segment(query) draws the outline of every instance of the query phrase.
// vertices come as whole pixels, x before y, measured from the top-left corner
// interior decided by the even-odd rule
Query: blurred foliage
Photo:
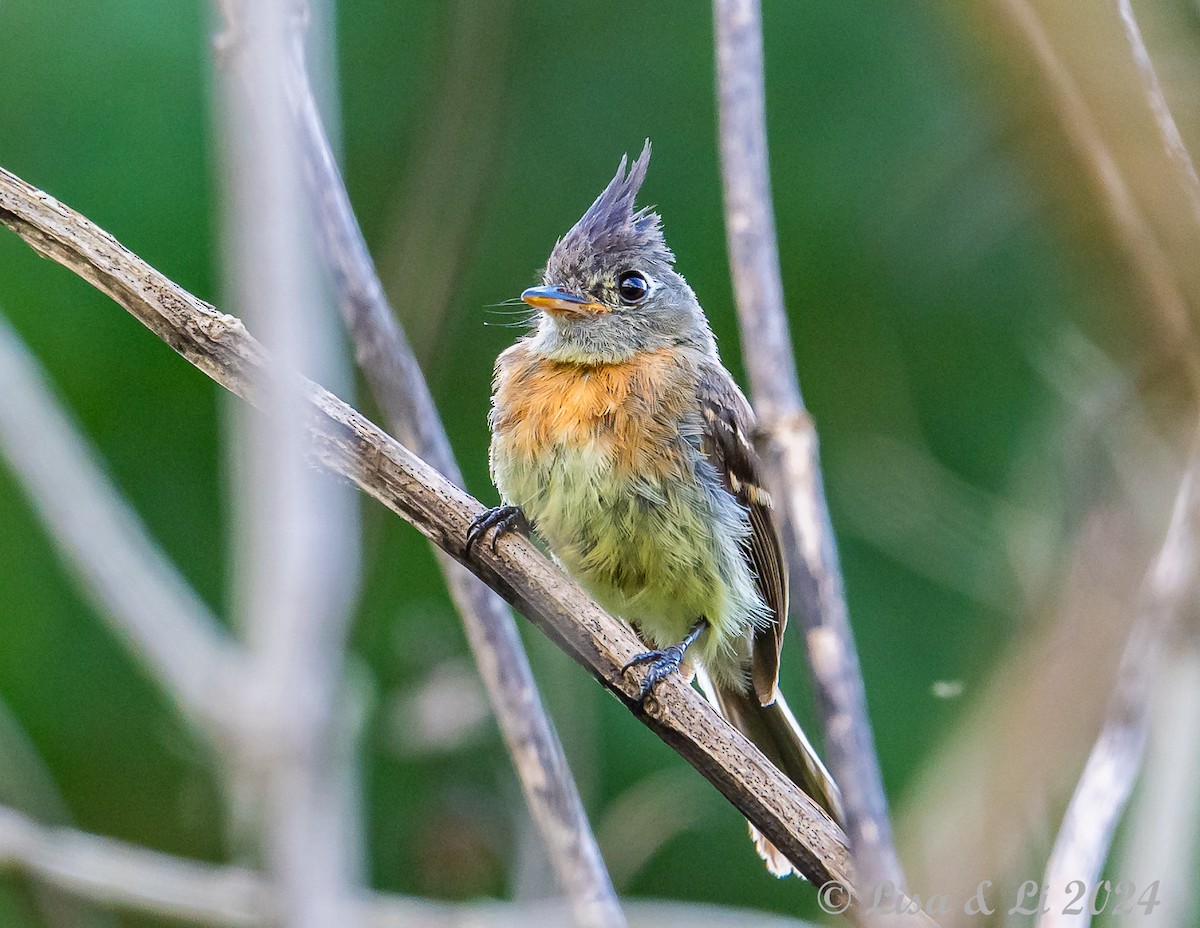
[[[803,385],[821,430],[826,473],[885,778],[895,798],[955,722],[1006,645],[1023,633],[1024,601],[1037,597],[1082,501],[1072,485],[1088,456],[1054,444],[1071,412],[1047,370],[1076,335],[1132,359],[1129,284],[1086,210],[1067,210],[1025,141],[1039,130],[962,25],[932,4],[765,4],[771,162],[783,267]],[[336,52],[347,181],[362,223],[424,364],[471,489],[488,502],[486,415],[492,360],[519,332],[492,306],[527,287],[550,248],[608,180],[621,154],[655,141],[645,200],[658,205],[680,266],[708,311],[729,366],[741,373],[723,239],[716,147],[710,19],[702,4],[346,0],[338,7]],[[65,200],[190,290],[220,304],[219,191],[209,94],[208,11],[201,2],[0,0],[0,164]],[[366,502],[364,588],[354,639],[355,672],[371,700],[363,764],[373,886],[450,898],[548,892],[503,748],[463,666],[465,643],[424,540],[396,518]],[[227,859],[219,783],[201,747],[81,598],[6,471],[0,470],[0,695],[5,713],[28,750],[22,772],[0,782],[0,800],[147,846],[213,860]],[[227,534],[221,430],[226,397],[107,299],[6,234],[0,235],[0,305],[43,361],[119,485],[171,557],[212,606],[227,615]],[[799,881],[771,882],[750,849],[741,818],[584,674],[533,633],[526,636],[595,823],[615,858],[640,841],[645,864],[621,868],[623,892],[814,914],[811,891]],[[41,925],[24,886],[0,881],[0,924]],[[800,702],[807,689],[800,643],[790,642],[783,685]],[[422,705],[442,706],[429,731],[442,737],[412,735]]]

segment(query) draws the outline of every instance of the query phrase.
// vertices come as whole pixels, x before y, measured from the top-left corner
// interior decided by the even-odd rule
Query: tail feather
[[[715,684],[705,675],[701,675],[701,684],[706,695],[722,716],[750,740],[784,773],[838,823],[843,820],[840,792],[781,695],[770,705],[762,706],[753,692]],[[796,872],[790,861],[751,824],[750,833],[757,851],[771,873],[779,878]]]

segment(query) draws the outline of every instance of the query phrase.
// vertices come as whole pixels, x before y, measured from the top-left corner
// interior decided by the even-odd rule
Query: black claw
[[[679,669],[685,650],[684,646],[676,644],[664,649],[648,651],[635,656],[622,667],[622,675],[631,667],[646,663],[650,664],[641,685],[639,699],[644,702],[658,682]]]
[[[651,664],[642,682],[639,699],[644,702],[657,683],[679,668],[687,648],[693,644],[700,635],[708,626],[707,619],[699,619],[681,642],[663,649],[657,649],[641,653],[635,656],[622,667],[622,675],[632,667],[646,663]]]
[[[529,526],[528,521],[519,507],[506,505],[488,509],[472,520],[465,541],[463,551],[464,555],[469,555],[474,545],[490,530],[495,529],[491,542],[491,548],[495,554],[499,539],[505,535],[514,531],[528,532]]]

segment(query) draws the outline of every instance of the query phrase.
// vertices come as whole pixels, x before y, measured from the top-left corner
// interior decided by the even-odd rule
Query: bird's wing
[[[773,515],[771,497],[761,485],[761,463],[752,441],[755,419],[750,405],[728,372],[720,365],[711,365],[702,370],[698,390],[704,425],[702,449],[721,476],[725,489],[747,508],[750,517],[751,533],[745,545],[744,552],[756,578],[759,593],[771,612],[771,623],[755,629],[751,651],[751,680],[760,703],[765,706],[775,702],[781,649],[788,611],[788,578],[779,535]]]

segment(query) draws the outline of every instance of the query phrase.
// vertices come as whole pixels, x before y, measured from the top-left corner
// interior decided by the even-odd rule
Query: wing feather
[[[725,487],[749,512],[751,532],[744,549],[747,560],[755,576],[760,595],[771,612],[771,621],[754,630],[751,648],[751,680],[760,703],[765,706],[775,702],[782,642],[788,612],[788,581],[779,534],[774,521],[771,497],[761,485],[761,465],[752,441],[755,422],[752,408],[727,371],[717,364],[702,371],[698,390],[704,422],[702,448],[722,478]]]

